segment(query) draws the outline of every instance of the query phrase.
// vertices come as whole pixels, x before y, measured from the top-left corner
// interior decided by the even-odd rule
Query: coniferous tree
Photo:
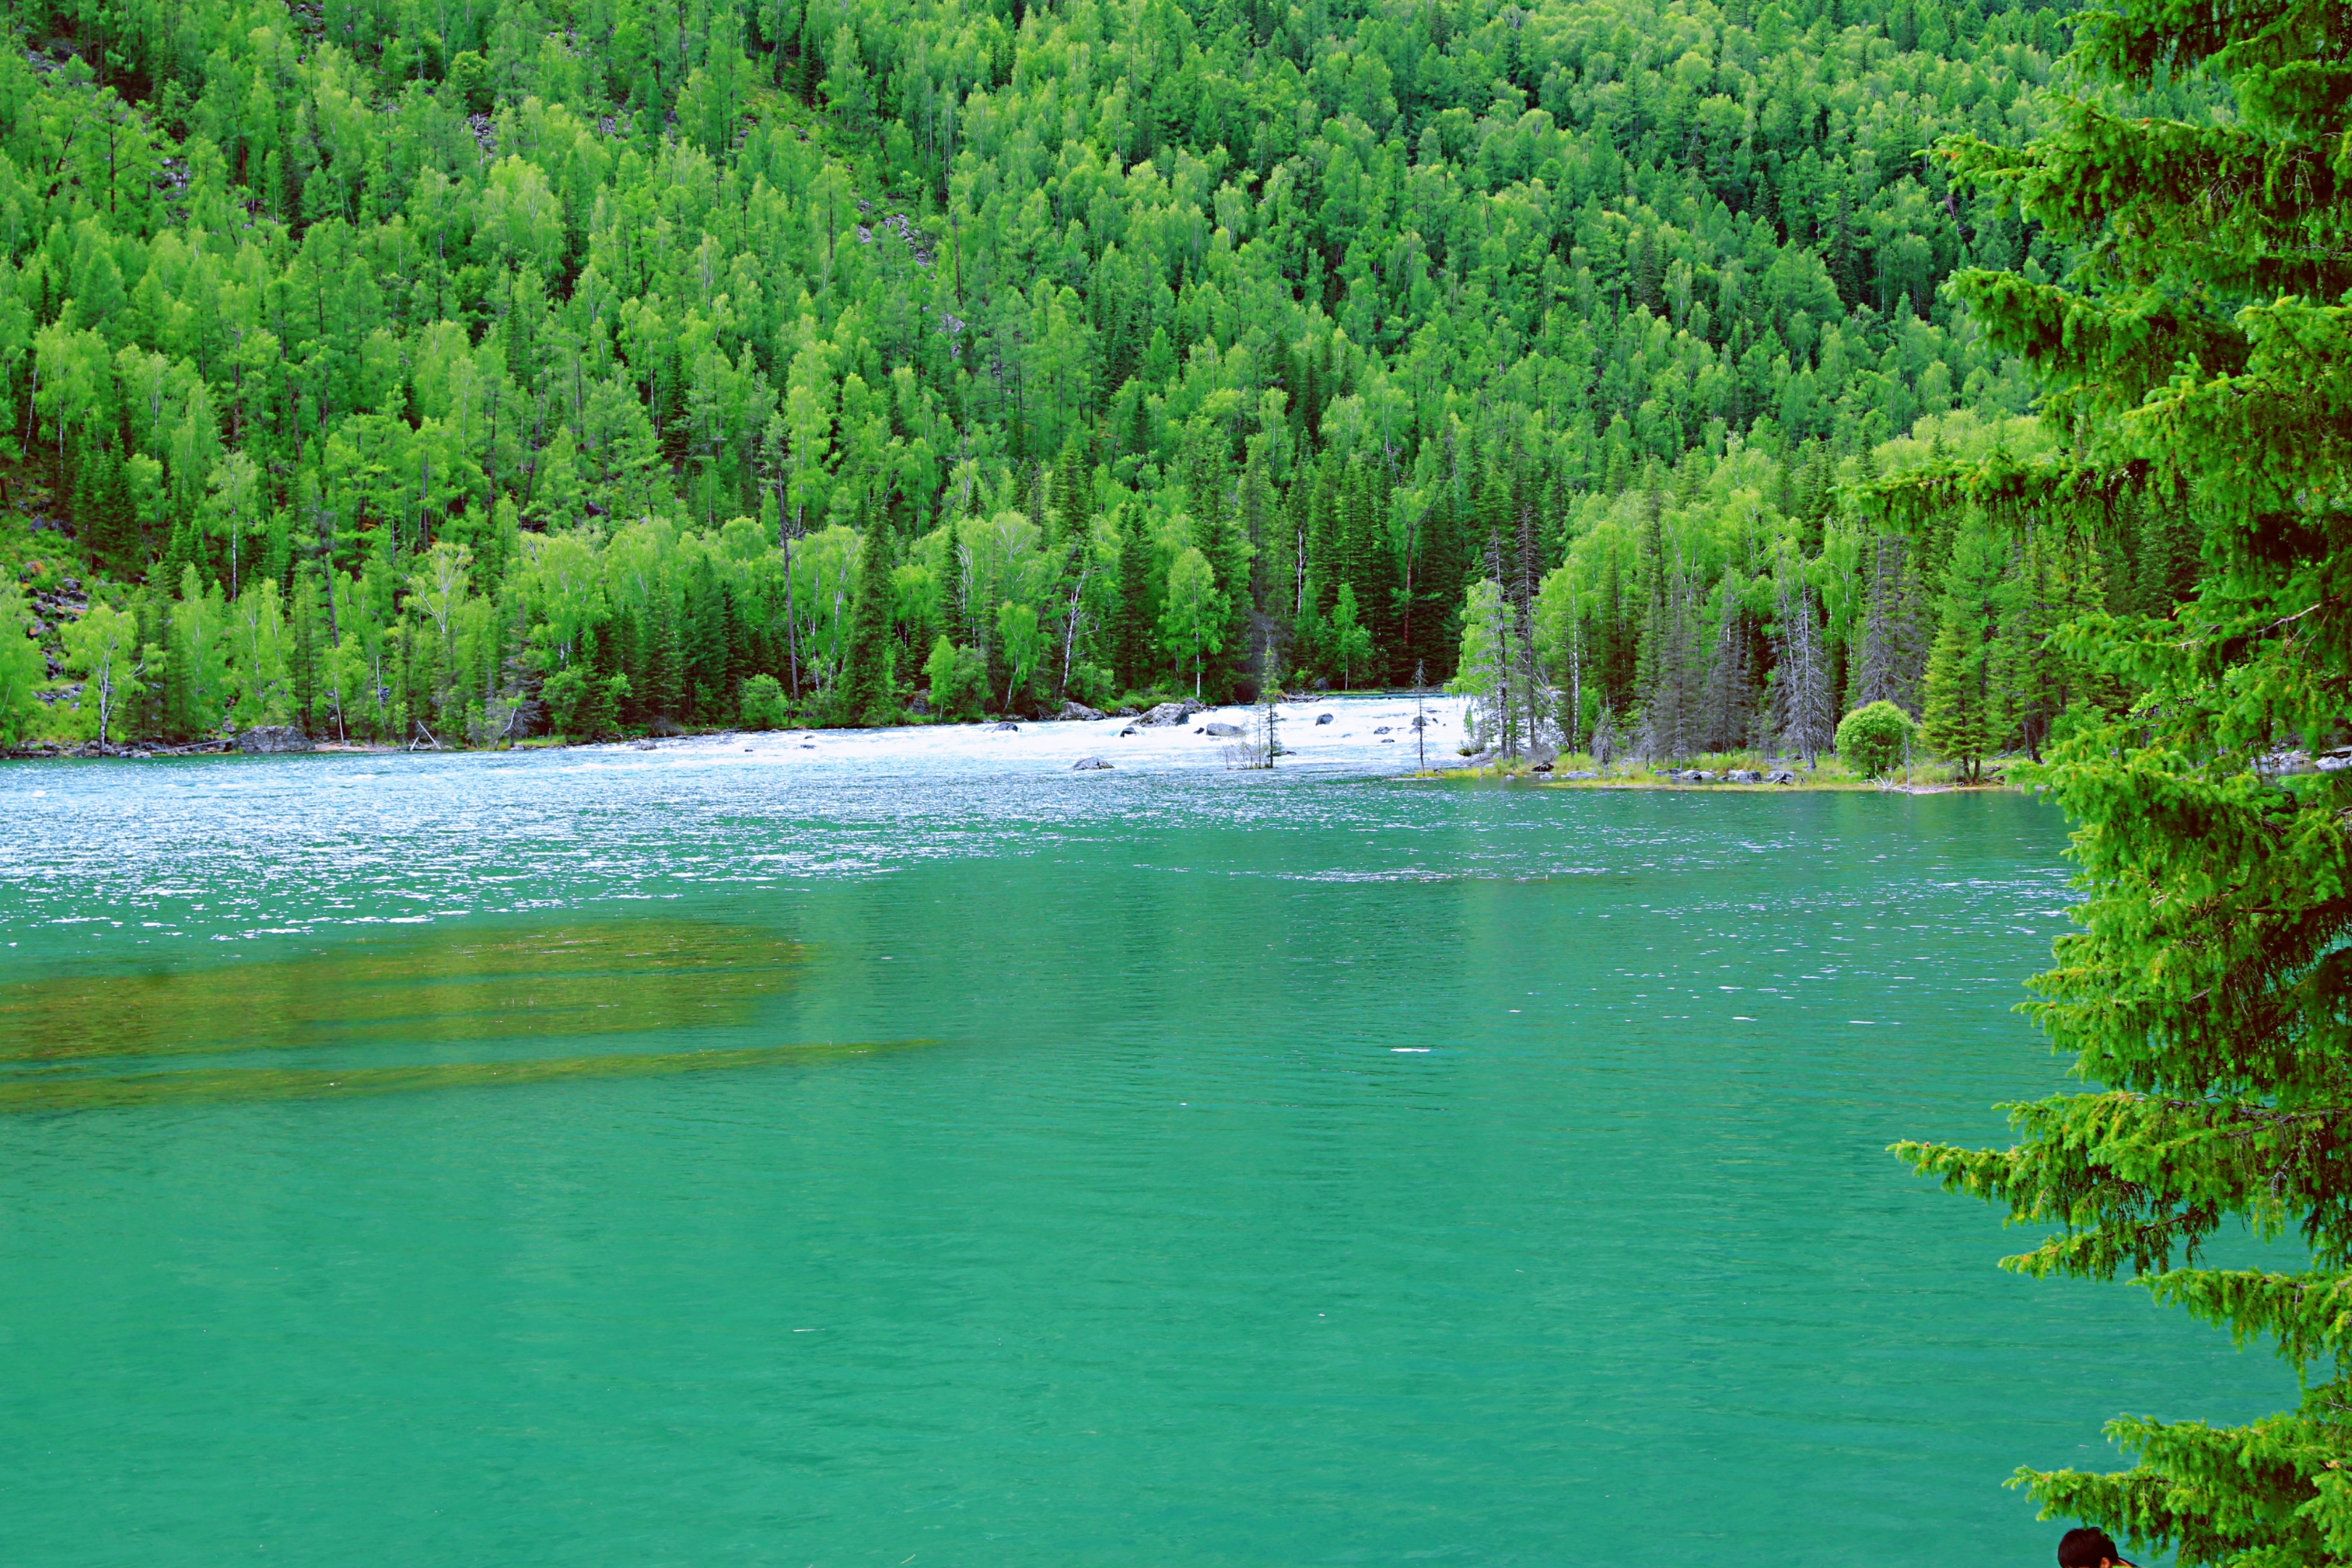
[[[1811,765],[1833,744],[1833,722],[1831,681],[1811,591],[1801,564],[1780,563],[1778,589],[1778,615],[1780,654],[1776,671],[1775,714],[1780,742]]]
[[[2074,437],[2067,457],[2042,470],[1923,475],[1913,491],[1929,504],[1965,492],[2011,519],[2103,513],[2116,489],[2177,482],[2201,533],[2207,575],[2195,596],[2158,626],[2078,617],[2061,651],[2145,686],[2130,714],[2088,713],[2031,774],[2072,816],[2083,901],[2032,1010],[2086,1087],[2014,1108],[2017,1142],[2004,1150],[1899,1144],[1914,1166],[2054,1233],[2011,1265],[2028,1273],[2143,1280],[2159,1300],[2244,1341],[2266,1340],[2299,1375],[2295,1406],[2236,1427],[2130,1415],[2107,1427],[2132,1463],[2118,1472],[2020,1472],[2046,1514],[2084,1520],[2184,1563],[2299,1568],[2352,1558],[2352,1224],[2344,1153],[2352,1116],[2352,967],[2342,952],[2351,927],[2351,774],[2268,772],[2273,750],[2340,735],[2352,657],[2352,463],[2342,442],[2314,437],[2351,423],[2352,208],[2332,162],[2347,131],[2352,11],[2339,1],[2192,14],[2147,0],[2081,16],[2077,68],[2138,93],[2200,76],[2229,91],[2231,112],[2183,120],[2128,115],[2100,98],[2062,100],[2059,129],[2021,156],[1964,142],[1952,152],[1964,175],[2010,191],[2061,240],[2084,247],[2080,292],[2010,273],[1968,273],[1957,284],[1995,349],[2020,354],[2054,386],[2046,407]],[[2205,1246],[2232,1219],[2262,1237],[2295,1236],[2303,1258],[2215,1268]]]
[[[1727,596],[1719,607],[1717,624],[1700,700],[1696,742],[1700,749],[1717,752],[1748,748],[1752,739],[1750,729],[1755,711],[1748,655],[1749,647],[1743,616]]]
[[[837,722],[871,727],[889,723],[898,712],[893,671],[895,651],[890,636],[890,563],[887,542],[877,530],[858,552],[842,670],[834,697]]]
[[[649,595],[650,623],[646,659],[646,704],[651,713],[670,718],[683,716],[685,697],[685,664],[675,598],[667,584],[655,583]]]
[[[299,570],[288,616],[288,669],[293,720],[307,734],[317,735],[321,678],[325,672],[325,641],[320,618],[317,578],[308,565]]]
[[[1958,534],[1947,570],[1937,633],[1927,671],[1923,737],[1937,754],[1960,765],[1965,778],[1974,782],[1997,739],[2001,700],[1996,651],[2004,560],[2000,542],[1990,528],[1979,520]]]
[[[1470,585],[1462,616],[1463,632],[1454,676],[1444,689],[1470,700],[1467,716],[1471,742],[1482,748],[1498,752],[1507,761],[1517,761],[1540,737],[1547,692],[1517,653],[1521,642],[1518,613],[1499,579],[1490,576]]]
[[[1847,705],[1850,710],[1882,700],[1892,702],[1916,717],[1920,709],[1922,668],[1926,648],[1919,631],[1919,614],[1907,541],[1901,536],[1882,534],[1873,542],[1863,655],[1853,668]]]
[[[49,144],[103,89],[42,73],[37,112],[0,126],[9,166],[33,171],[5,257],[21,280],[0,320],[0,379],[91,576],[140,574],[154,525],[160,603],[190,564],[233,595],[264,576],[288,593],[315,539],[329,654],[388,728],[417,661],[399,637],[412,559],[442,542],[469,545],[496,632],[437,624],[429,712],[523,700],[543,672],[508,660],[549,618],[547,544],[571,541],[652,635],[650,577],[672,601],[676,719],[721,719],[750,672],[838,680],[840,529],[889,534],[903,565],[892,639],[911,658],[954,620],[956,521],[1021,510],[1043,530],[1045,566],[982,591],[966,641],[992,651],[1000,598],[1020,598],[1055,643],[1052,688],[1122,666],[1148,684],[1168,553],[1200,547],[1225,606],[1223,680],[1282,622],[1302,679],[1339,676],[1328,628],[1339,585],[1351,584],[1379,680],[1449,666],[1485,542],[1533,526],[1535,574],[1570,569],[1628,484],[1672,500],[1695,605],[1793,542],[1820,573],[1836,690],[1859,636],[1839,493],[1924,411],[1970,440],[2025,407],[2025,377],[1942,313],[1945,268],[1967,255],[2067,266],[2037,222],[1894,163],[1871,115],[1808,116],[1792,103],[1903,103],[1908,136],[1979,121],[2007,139],[2039,122],[2054,24],[2037,0],[1987,15],[1920,11],[1920,58],[1829,44],[1871,18],[1832,16],[1822,36],[1734,9],[1673,61],[1596,49],[1553,0],[1499,17],[1422,22],[1422,66],[1401,66],[1380,8],[1314,6],[1276,29],[1265,6],[1192,43],[1028,5],[994,23],[980,79],[908,62],[964,58],[962,12],[882,16],[865,0],[819,23],[762,3],[681,12],[678,26],[564,29],[562,47],[517,50],[478,9],[429,41],[383,6],[334,21],[332,46],[293,51],[210,10],[100,39],[142,91],[111,100],[104,159]],[[2117,612],[2178,601],[2195,574],[2180,528],[2157,538],[2113,487],[2098,576]],[[1618,560],[1580,664],[1621,716],[1635,706],[1651,574]],[[741,48],[771,48],[779,81],[812,93],[878,156],[845,161],[743,103]],[[1117,614],[1113,544],[1082,526],[1096,487],[1153,542],[1148,610]],[[222,82],[267,81],[280,104],[349,103],[333,133],[289,139],[215,103]],[[1411,164],[1361,160],[1337,202],[1275,198],[1393,134]],[[1304,73],[1237,150],[1226,115],[1296,64]],[[774,564],[715,539],[752,489]],[[1378,54],[1400,68],[1389,93],[1306,65]],[[2033,710],[2037,735],[2113,697],[2066,670],[2065,706]],[[488,149],[465,115],[519,113],[537,100],[523,142]],[[637,217],[704,184],[662,244],[632,247]],[[188,183],[174,195],[135,175],[185,132]],[[988,190],[1043,202],[1054,232],[971,207]],[[1035,142],[957,134],[968,92]],[[1503,574],[1528,664],[1538,626],[1524,564]],[[1554,113],[1541,131],[1493,92],[1480,58]],[[1765,103],[1727,145],[1691,105]],[[1170,170],[1218,160],[1242,205]],[[1496,338],[1463,293],[1472,276],[1510,326]],[[1602,123],[1578,104],[1606,89],[1638,106]],[[1074,86],[1054,62],[1081,44],[1099,65]],[[1941,571],[1941,547],[1921,541],[1916,582]],[[357,574],[367,614],[340,624]],[[1096,169],[1160,171],[1099,186]]]
[[[1140,509],[1129,508],[1120,532],[1118,597],[1111,627],[1113,667],[1117,682],[1123,689],[1139,690],[1151,685],[1155,663],[1152,652],[1156,615],[1154,588],[1156,574],[1152,545],[1145,534]]]
[[[1690,577],[1677,563],[1667,567],[1655,580],[1643,643],[1645,666],[1641,690],[1643,713],[1642,751],[1652,761],[1677,762],[1697,749],[1703,721],[1701,684],[1706,669],[1702,647],[1704,633]]]

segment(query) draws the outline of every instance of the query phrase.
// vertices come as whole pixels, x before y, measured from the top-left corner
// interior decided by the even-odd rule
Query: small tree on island
[[[1272,769],[1280,752],[1277,724],[1277,703],[1281,695],[1279,658],[1270,636],[1265,643],[1255,732],[1224,749],[1228,767],[1251,770]]]
[[[1426,773],[1426,733],[1428,722],[1425,709],[1425,662],[1417,660],[1414,668],[1413,685],[1415,700],[1414,727],[1417,751],[1417,773]]]
[[[1867,778],[1881,778],[1891,773],[1905,758],[1914,728],[1912,719],[1893,702],[1881,700],[1854,710],[1841,723],[1836,733],[1836,752],[1851,769]]]
[[[1277,703],[1281,696],[1281,669],[1277,651],[1270,635],[1264,645],[1263,669],[1260,690],[1261,738],[1265,767],[1272,768],[1280,752]]]

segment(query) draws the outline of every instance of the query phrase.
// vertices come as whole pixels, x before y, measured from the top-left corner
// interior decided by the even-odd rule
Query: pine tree
[[[83,544],[93,562],[107,570],[128,575],[135,573],[144,564],[130,497],[122,474],[121,458],[110,441],[91,442],[75,466],[75,521]]]
[[[1997,684],[1998,615],[2005,561],[1993,530],[1980,523],[1964,529],[1955,542],[1946,577],[1937,633],[1928,666],[1923,736],[1936,753],[1960,765],[1965,778],[1974,782],[1995,742],[2001,694]]]
[[[1516,758],[1524,734],[1527,693],[1517,681],[1513,648],[1517,639],[1517,609],[1504,594],[1501,581],[1490,576],[1469,585],[1462,619],[1462,641],[1454,679],[1445,685],[1447,692],[1469,699],[1468,740],[1479,747]]]
[[[2106,1429],[2133,1463],[2121,1472],[2020,1472],[2047,1516],[2079,1518],[2183,1563],[2296,1568],[2352,1560],[2352,1216],[2346,1161],[2352,1119],[2352,902],[2351,772],[2265,774],[2263,759],[2282,744],[2315,745],[2340,736],[2352,652],[2352,452],[2326,433],[2352,425],[2352,209],[2341,185],[2352,12],[2342,1],[2192,11],[2149,0],[2078,14],[2077,69],[2136,90],[2203,76],[2230,89],[2231,107],[2188,121],[2126,117],[2099,98],[2061,100],[2058,128],[2021,153],[1965,142],[1951,150],[1963,175],[2013,194],[2058,244],[2082,247],[2081,293],[2009,274],[1965,273],[1955,282],[1995,353],[2017,353],[2052,385],[2044,408],[2067,432],[2067,456],[2043,469],[1921,479],[1921,491],[1966,489],[2020,526],[2029,516],[2096,518],[2119,489],[2179,485],[2201,531],[2207,578],[2171,622],[2149,627],[2091,617],[2059,637],[2063,655],[2143,680],[2146,695],[2120,720],[2086,710],[2028,775],[2067,810],[2084,896],[2031,1010],[2086,1087],[2015,1107],[2011,1148],[1897,1145],[1914,1167],[2054,1233],[2011,1265],[2027,1274],[2130,1279],[2240,1342],[2266,1339],[2298,1374],[2296,1405],[2237,1427],[2123,1416]],[[2306,1261],[2220,1269],[2203,1249],[2231,1219],[2264,1237],[2295,1235]]]
[[[1250,550],[1233,503],[1232,484],[1226,465],[1221,456],[1202,465],[1193,500],[1191,542],[1208,562],[1212,570],[1220,621],[1207,646],[1213,651],[1229,651],[1237,658],[1248,654],[1246,632],[1252,603]],[[1217,689],[1222,692],[1231,680],[1231,670],[1221,668]]]
[[[1338,586],[1347,569],[1340,479],[1328,459],[1317,468],[1308,505],[1306,575],[1308,603],[1319,616],[1328,617]]]
[[[1155,664],[1152,650],[1156,621],[1154,551],[1143,530],[1142,508],[1128,506],[1120,536],[1118,597],[1111,630],[1113,668],[1117,682],[1125,690],[1139,690],[1150,686]]]
[[[324,664],[324,642],[316,575],[307,565],[298,572],[289,616],[289,674],[294,720],[307,734],[318,734],[318,710]]]
[[[729,690],[728,673],[729,655],[725,609],[721,588],[708,554],[700,556],[687,578],[680,640],[683,661],[683,690],[688,710],[694,718],[707,721],[716,715]]]
[[[1463,512],[1450,479],[1443,481],[1415,527],[1416,549],[1411,563],[1410,635],[1406,654],[1439,671],[1449,668],[1457,645],[1467,570],[1467,552],[1462,530]]]
[[[1706,668],[1701,645],[1704,635],[1690,575],[1675,563],[1655,578],[1642,644],[1642,752],[1649,760],[1676,762],[1698,748],[1703,716],[1700,686]]]
[[[890,636],[890,562],[887,542],[877,530],[869,532],[858,552],[843,668],[835,695],[835,723],[852,726],[877,726],[889,723],[898,711],[892,670],[894,648]]]
[[[1744,750],[1751,742],[1750,725],[1755,713],[1746,620],[1730,594],[1726,593],[1718,608],[1717,630],[1700,699],[1697,743],[1701,749],[1713,752]]]
[[[1999,729],[2006,742],[2024,751],[2032,761],[2041,762],[2053,726],[2064,706],[2064,658],[2053,637],[2063,621],[2063,558],[2052,547],[2052,527],[2046,523],[2028,523],[2014,549],[2015,563],[2004,581],[1998,617]]]
[[[684,710],[684,661],[676,598],[666,584],[655,583],[649,594],[650,623],[646,640],[645,704],[650,713],[673,718],[680,716]]]
[[[1782,561],[1780,570],[1778,616],[1780,649],[1775,673],[1775,716],[1781,743],[1811,765],[1833,743],[1833,717],[1831,682],[1815,603],[1801,563]]]
[[[1914,575],[1909,563],[1908,541],[1900,535],[1880,534],[1873,542],[1863,655],[1853,668],[1847,706],[1850,710],[1882,700],[1890,701],[1916,717],[1920,710],[1922,662],[1927,650],[1920,631]]]
[[[1350,463],[1345,513],[1344,578],[1354,588],[1359,619],[1370,637],[1369,655],[1355,673],[1371,684],[1386,685],[1390,679],[1389,666],[1398,647],[1400,583],[1394,547],[1386,522],[1386,484],[1376,468],[1369,463]]]

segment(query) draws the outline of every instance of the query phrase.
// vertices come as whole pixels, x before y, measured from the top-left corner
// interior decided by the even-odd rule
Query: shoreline
[[[184,742],[46,743],[0,752],[0,759],[23,762],[157,761],[203,757],[549,756],[570,765],[606,766],[632,756],[806,765],[841,781],[914,768],[987,773],[1230,770],[1256,773],[1232,754],[1261,721],[1263,709],[1171,701],[1150,712],[1073,712],[1050,718],[845,728],[715,729],[587,741],[532,737],[496,750],[368,741],[310,740],[287,725]],[[1700,760],[1711,766],[1663,770],[1620,762],[1603,771],[1580,752],[1552,756],[1557,772],[1534,767],[1544,756],[1500,766],[1492,756],[1464,757],[1464,719],[1453,702],[1404,692],[1289,695],[1278,702],[1282,754],[1274,773],[1300,768],[1419,783],[1512,784],[1554,790],[1936,794],[2016,790],[1998,771],[1972,784],[1951,779],[1946,763],[1915,764],[1902,782],[1863,779],[1829,758],[1811,768],[1749,753],[1718,753]],[[1429,729],[1426,756],[1416,756],[1416,729]]]
[[[1467,782],[1521,784],[1548,790],[1567,791],[1780,794],[1861,793],[1921,795],[1948,794],[2017,793],[2021,787],[1995,775],[1972,782],[1945,781],[1890,782],[1843,773],[1822,777],[1809,770],[1785,770],[1796,775],[1784,782],[1709,776],[1679,777],[1635,773],[1604,777],[1559,777],[1532,769],[1458,768],[1436,768],[1414,777]]]

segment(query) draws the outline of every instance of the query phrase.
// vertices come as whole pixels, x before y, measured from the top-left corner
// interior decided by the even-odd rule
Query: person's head
[[[2061,1568],[2132,1568],[2107,1532],[2093,1528],[2078,1528],[2067,1531],[2057,1548],[2057,1561]]]

